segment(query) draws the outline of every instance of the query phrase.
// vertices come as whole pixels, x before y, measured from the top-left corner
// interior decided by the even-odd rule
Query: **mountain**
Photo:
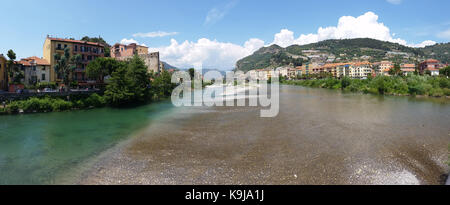
[[[171,69],[180,70],[178,68],[167,63],[163,61],[160,61],[163,63],[164,67],[164,69],[169,70],[167,69]]]
[[[415,62],[422,59],[429,58],[434,58],[443,62],[449,62],[450,56],[448,52],[450,52],[449,43],[430,46],[423,48],[414,48],[401,45],[397,43],[393,43],[366,38],[361,38],[357,39],[327,40],[305,45],[294,45],[284,48],[277,45],[272,45],[268,47],[264,47],[260,49],[253,54],[238,61],[235,67],[239,70],[245,71],[263,68],[275,68],[281,66],[289,65],[296,66],[300,65],[304,62],[320,62],[325,63],[340,62],[356,60],[367,60],[373,62],[384,60],[389,60],[400,63],[405,62]]]
[[[427,57],[436,59],[441,61],[442,62],[446,63],[450,63],[450,54],[449,56],[450,50],[450,43],[440,43],[432,46],[428,46],[420,49]]]

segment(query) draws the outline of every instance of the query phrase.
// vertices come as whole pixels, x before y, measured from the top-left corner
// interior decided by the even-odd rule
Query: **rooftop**
[[[31,64],[42,65],[50,65],[50,64],[47,60],[34,56],[32,57],[30,57],[22,59],[16,63],[21,64],[27,66],[31,66]]]
[[[48,37],[46,38],[52,41],[58,41],[62,42],[75,43],[91,45],[99,46],[104,47],[104,45],[99,43],[90,42],[77,40],[69,39],[67,39],[57,38]]]

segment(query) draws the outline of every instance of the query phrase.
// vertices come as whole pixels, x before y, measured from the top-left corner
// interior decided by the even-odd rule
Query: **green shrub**
[[[86,106],[101,107],[105,106],[106,104],[106,99],[103,97],[95,93],[89,96],[89,97],[85,99],[83,104]]]
[[[298,81],[288,81],[284,84],[307,86],[305,87],[313,87],[337,89],[354,92],[360,92],[374,94],[393,94],[408,95],[406,94],[415,95],[425,95],[437,97],[446,96],[450,96],[450,79],[445,77],[437,77],[413,75],[404,77],[400,76],[391,77],[387,76],[380,76],[363,80],[357,79],[352,79],[345,77],[339,80],[333,78],[313,79]]]
[[[73,104],[71,102],[65,101],[61,99],[57,99],[53,101],[51,105],[52,105],[53,112],[54,111],[61,111],[70,110],[73,106]]]
[[[20,103],[19,101],[15,101],[13,102],[6,106],[8,107],[6,109],[8,113],[18,113],[20,108]]]

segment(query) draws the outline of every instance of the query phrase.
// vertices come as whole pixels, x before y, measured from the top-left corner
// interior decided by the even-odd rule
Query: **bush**
[[[55,99],[51,105],[54,112],[55,111],[63,111],[72,109],[73,105],[73,103],[66,101],[65,101],[61,99],[56,99],[56,101]]]
[[[103,97],[95,93],[93,94],[92,94],[86,99],[84,101],[82,104],[83,104],[83,108],[85,106],[102,107],[106,105],[106,99]]]
[[[409,95],[426,95],[435,97],[450,96],[450,79],[445,77],[436,77],[412,75],[413,76],[402,77],[398,76],[394,77],[384,76],[378,76],[374,78],[370,78],[365,80],[356,79],[352,79],[345,77],[339,80],[331,78],[321,79],[314,79],[298,81],[288,81],[284,84],[294,85],[298,85],[310,87],[315,87],[337,89],[341,89],[346,91],[367,93],[374,94]]]
[[[9,113],[18,113],[20,108],[20,102],[16,101],[15,101],[11,103],[7,106],[6,111]]]

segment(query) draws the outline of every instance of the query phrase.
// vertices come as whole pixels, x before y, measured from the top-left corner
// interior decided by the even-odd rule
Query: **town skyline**
[[[1,33],[0,53],[6,54],[9,49],[13,49],[17,54],[19,59],[34,56],[42,57],[42,39],[49,34],[55,37],[80,39],[85,36],[95,37],[102,36],[110,45],[119,42],[126,44],[135,43],[148,46],[150,51],[160,51],[161,60],[177,67],[215,67],[223,70],[233,68],[237,60],[249,55],[261,47],[274,44],[284,47],[295,44],[301,45],[329,39],[353,38],[366,37],[398,43],[409,46],[417,47],[450,41],[450,21],[444,12],[449,2],[440,0],[426,2],[412,1],[391,1],[380,0],[373,3],[349,1],[345,4],[327,1],[331,6],[318,10],[304,8],[313,8],[325,2],[300,2],[286,1],[279,5],[268,2],[232,1],[204,1],[198,9],[184,2],[169,4],[154,2],[133,1],[134,5],[140,5],[135,12],[118,12],[121,4],[117,2],[88,2],[76,4],[71,3],[69,8],[61,8],[49,1],[48,9],[54,11],[49,14],[38,13],[44,2],[24,1],[21,7],[24,11],[19,15],[13,12],[4,12],[0,14],[2,18],[10,17],[15,21],[7,22],[4,28],[7,32]],[[16,4],[5,2],[6,11],[13,11]],[[422,15],[418,14],[424,6],[433,12]],[[33,18],[37,23],[29,25],[26,21]],[[102,12],[94,8],[102,4]],[[270,12],[270,10],[283,10],[287,12]],[[83,5],[93,5],[87,9]],[[78,23],[71,24],[71,20]],[[118,14],[121,18],[114,17]]]

